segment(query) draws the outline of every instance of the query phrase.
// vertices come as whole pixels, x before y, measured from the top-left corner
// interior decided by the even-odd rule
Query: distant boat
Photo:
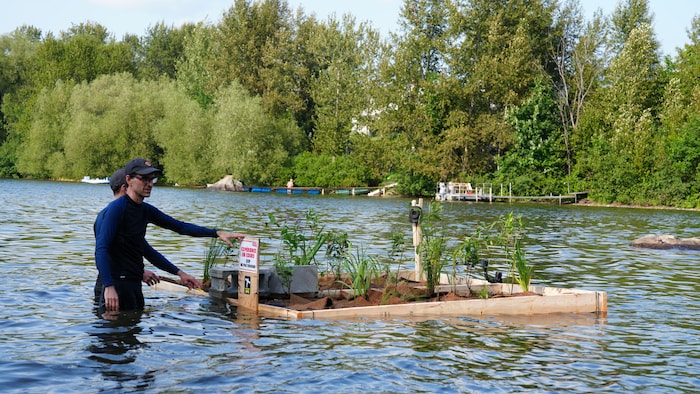
[[[82,183],[97,184],[107,184],[109,183],[109,179],[108,177],[104,178],[92,178],[88,176],[84,176],[82,180],[81,181]]]

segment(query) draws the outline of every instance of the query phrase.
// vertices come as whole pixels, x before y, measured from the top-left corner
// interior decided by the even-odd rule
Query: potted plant
[[[316,255],[327,242],[328,236],[324,231],[324,227],[318,224],[318,216],[310,209],[305,214],[303,218],[296,219],[291,217],[286,218],[282,223],[278,221],[273,214],[269,214],[270,225],[279,229],[282,240],[283,249],[274,258],[274,267],[275,275],[270,276],[270,291],[275,294],[312,293],[318,289],[318,267],[316,261]]]

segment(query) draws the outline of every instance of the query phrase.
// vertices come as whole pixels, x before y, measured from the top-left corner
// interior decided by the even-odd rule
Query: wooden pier
[[[469,183],[458,183],[452,182],[446,183],[439,183],[435,198],[438,201],[487,202],[504,202],[535,201],[558,202],[558,204],[571,203],[576,203],[587,197],[588,192],[574,192],[563,195],[523,196],[514,196],[509,186],[507,195],[501,185],[499,194],[494,194],[492,185],[488,184],[481,184],[474,187]]]
[[[247,186],[242,188],[244,192],[270,193],[291,194],[330,195],[329,194],[358,196],[361,195],[382,195],[386,188],[384,187],[357,187],[341,188],[319,187],[304,187],[262,186]]]

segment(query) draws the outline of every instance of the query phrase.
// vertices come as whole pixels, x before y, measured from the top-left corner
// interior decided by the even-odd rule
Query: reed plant
[[[447,239],[440,231],[436,225],[440,220],[440,214],[442,210],[442,206],[437,202],[434,201],[430,203],[428,211],[422,211],[424,212],[420,219],[422,230],[422,237],[418,250],[421,255],[421,275],[425,277],[426,281],[426,286],[429,294],[433,294],[436,286],[439,284],[441,274],[446,265],[447,246]]]
[[[236,239],[231,240],[234,245],[233,249],[216,238],[212,238],[209,242],[205,254],[203,265],[204,263],[203,276],[203,281],[207,282],[211,280],[210,270],[216,265],[224,264],[230,260],[234,256],[236,248],[240,241]]]
[[[534,268],[532,265],[528,265],[525,257],[525,253],[520,244],[520,240],[516,240],[515,247],[511,260],[513,265],[513,271],[518,273],[513,277],[521,287],[521,289],[525,292],[529,291],[529,287],[534,273]]]
[[[361,297],[367,297],[371,286],[372,280],[379,280],[379,266],[376,258],[367,254],[365,248],[358,248],[356,253],[350,253],[346,254],[343,260],[343,267],[352,282],[348,285],[353,291],[354,298]]]

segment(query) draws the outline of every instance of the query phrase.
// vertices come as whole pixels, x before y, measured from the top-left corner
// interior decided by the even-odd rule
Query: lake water
[[[115,322],[98,319],[92,308],[92,286],[96,275],[92,226],[96,213],[112,199],[109,186],[74,183],[0,180],[0,264],[4,284],[0,288],[0,387],[3,392],[41,393],[54,392],[210,392],[214,393],[299,392],[465,393],[470,392],[696,392],[700,387],[700,283],[699,252],[633,249],[628,242],[647,233],[667,233],[682,237],[700,237],[700,212],[527,204],[444,203],[444,223],[457,238],[481,222],[489,223],[511,211],[524,218],[527,259],[536,266],[536,285],[608,291],[608,316],[563,314],[526,317],[451,317],[416,320],[404,319],[333,321],[287,321],[246,315],[209,298],[145,289],[147,309],[141,314],[125,314]],[[281,217],[313,208],[328,228],[347,232],[351,241],[373,253],[387,253],[392,231],[402,229],[410,240],[407,199],[208,192],[201,190],[156,187],[149,201],[174,217],[198,224],[238,231],[262,238],[268,255],[276,245],[266,224],[269,212]],[[148,240],[184,270],[200,277],[207,240],[183,236],[149,227]]]

